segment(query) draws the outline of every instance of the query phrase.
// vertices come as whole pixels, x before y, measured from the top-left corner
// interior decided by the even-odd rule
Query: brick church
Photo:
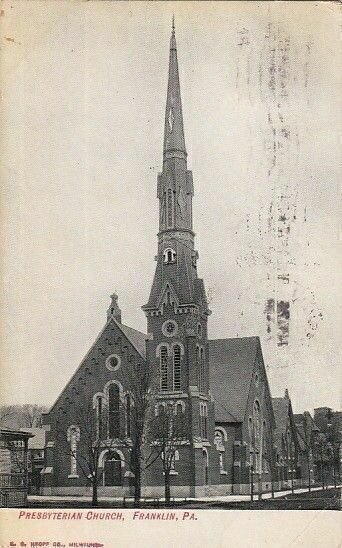
[[[117,295],[113,295],[107,314],[107,321],[90,350],[44,419],[47,430],[46,458],[42,476],[43,494],[84,494],[89,492],[89,471],[80,457],[86,449],[90,431],[80,419],[79,410],[90,413],[92,447],[98,447],[99,494],[115,495],[132,494],[134,476],[129,461],[132,451],[130,443],[133,428],[132,409],[135,404],[132,389],[132,371],[151,370],[153,405],[146,415],[151,421],[171,408],[176,418],[181,416],[182,436],[173,440],[171,465],[168,469],[172,496],[200,496],[214,494],[248,493],[251,483],[264,489],[270,488],[274,457],[273,437],[275,425],[272,403],[259,337],[209,340],[207,327],[210,315],[203,279],[198,276],[198,254],[196,250],[192,211],[194,188],[192,172],[187,169],[187,156],[184,133],[175,31],[173,26],[170,44],[168,84],[166,102],[162,173],[158,174],[157,193],[159,204],[158,248],[155,274],[147,303],[142,307],[147,319],[147,333],[141,333],[123,323]],[[142,472],[142,494],[159,496],[164,494],[165,452],[161,452]],[[150,447],[158,449],[158,439],[146,436],[144,452]]]

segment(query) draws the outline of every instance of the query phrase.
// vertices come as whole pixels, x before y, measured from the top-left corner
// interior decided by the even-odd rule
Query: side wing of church
[[[105,326],[87,355],[45,418],[45,423],[50,426],[43,475],[43,493],[58,494],[86,493],[89,488],[89,480],[77,455],[85,451],[88,433],[81,419],[88,412],[95,427],[93,446],[96,442],[99,448],[100,492],[117,496],[132,493],[132,472],[126,464],[129,460],[130,416],[130,392],[127,380],[133,365],[151,370],[155,395],[151,420],[164,416],[171,408],[182,424],[182,437],[174,441],[172,466],[168,471],[172,496],[197,496],[215,494],[246,493],[252,488],[270,489],[274,462],[273,435],[275,424],[270,393],[259,339],[255,337],[236,339],[208,340],[208,321],[210,314],[203,281],[198,275],[198,255],[193,228],[192,203],[194,188],[192,172],[188,170],[183,121],[175,32],[173,26],[170,44],[169,70],[165,117],[162,172],[158,175],[157,192],[159,203],[158,249],[155,274],[147,303],[142,307],[147,319],[147,336],[122,324],[116,296],[112,300]],[[159,496],[164,494],[165,472],[160,458],[144,471],[142,480],[143,494]],[[150,446],[161,442],[149,439]]]

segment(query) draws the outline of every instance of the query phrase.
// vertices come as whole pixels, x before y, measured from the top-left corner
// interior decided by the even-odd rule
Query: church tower
[[[192,198],[194,193],[192,172],[187,169],[187,154],[185,144],[175,31],[173,22],[170,46],[168,83],[165,116],[162,172],[158,175],[157,194],[159,201],[159,221],[157,265],[148,303],[142,307],[147,317],[147,327],[150,339],[147,343],[147,360],[152,364],[157,387],[158,401],[182,407],[187,419],[187,444],[183,445],[179,457],[179,475],[173,480],[179,485],[190,486],[190,497],[203,490],[203,486],[210,483],[210,459],[214,437],[214,417],[209,384],[209,350],[207,328],[207,320],[210,315],[203,280],[198,277],[197,270],[198,253],[195,248],[192,212]]]

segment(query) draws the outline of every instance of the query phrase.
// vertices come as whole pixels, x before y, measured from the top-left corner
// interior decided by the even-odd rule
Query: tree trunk
[[[165,481],[165,502],[168,506],[170,503],[170,476],[168,472],[165,472],[165,477],[164,475]]]
[[[134,505],[139,508],[141,496],[141,474],[140,463],[137,463],[135,467],[135,471],[134,490]]]
[[[94,507],[98,505],[98,487],[96,478],[94,478],[92,482],[92,506]]]

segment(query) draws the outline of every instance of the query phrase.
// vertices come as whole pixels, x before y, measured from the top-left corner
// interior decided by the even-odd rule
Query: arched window
[[[165,412],[165,406],[162,404],[160,404],[157,408],[157,414],[158,416],[162,416]]]
[[[120,438],[120,391],[118,385],[114,384],[110,384],[108,392],[108,434],[109,438]]]
[[[263,420],[262,425],[261,439],[262,455],[262,467],[263,471],[267,473],[268,471],[268,460],[267,433],[267,425],[265,420]]]
[[[80,429],[78,426],[70,425],[67,431],[67,440],[70,445],[70,472],[69,476],[77,476],[77,457],[78,443],[80,440]]]
[[[176,260],[176,252],[174,249],[170,248],[166,248],[163,253],[163,259],[165,264],[172,263],[174,263]]]
[[[176,391],[180,391],[181,389],[181,350],[179,345],[175,345],[173,349],[173,390]]]
[[[200,350],[200,392],[205,392],[205,367],[204,350],[202,347]]]
[[[253,411],[254,433],[254,439],[255,445],[258,449],[260,446],[260,405],[257,399],[254,403]]]
[[[130,394],[126,394],[125,399],[125,404],[126,424],[126,436],[129,438],[131,435],[131,398]]]
[[[200,392],[201,380],[200,363],[200,350],[198,346],[196,346],[196,365],[198,380],[198,389]]]
[[[223,433],[219,430],[215,430],[214,444],[215,444],[217,450],[220,451],[224,450],[224,438]]]
[[[160,349],[160,387],[161,391],[167,391],[168,389],[168,351],[166,346],[162,346]]]
[[[171,228],[173,225],[173,216],[174,218],[173,211],[173,194],[172,189],[169,188],[167,191],[167,224],[168,228]]]
[[[184,410],[183,406],[181,402],[180,402],[176,404],[176,416],[181,416],[183,414]]]
[[[201,404],[200,407],[200,425],[201,435],[202,439],[207,439],[208,435],[207,428],[207,405],[205,404]]]
[[[253,417],[254,443],[254,447],[256,455],[256,463],[257,471],[261,471],[261,462],[262,448],[260,416],[260,405],[258,401],[259,400],[255,400],[253,408]]]
[[[253,434],[253,421],[252,417],[249,417],[248,421],[248,425],[249,441],[250,452],[253,452],[254,443]]]
[[[97,423],[97,436],[99,440],[102,439],[103,433],[103,399],[100,395],[97,399],[96,405]]]

